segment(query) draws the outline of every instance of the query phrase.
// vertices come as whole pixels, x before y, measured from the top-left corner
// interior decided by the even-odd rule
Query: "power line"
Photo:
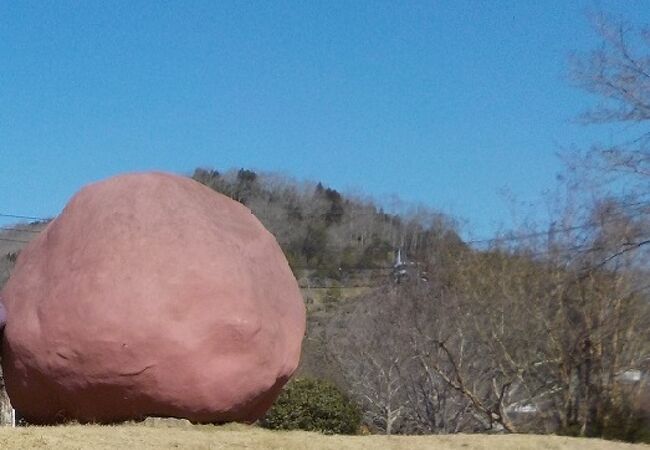
[[[1,238],[0,236],[0,241],[14,242],[17,243],[26,243],[24,244],[31,242],[29,241],[16,239],[6,238]]]
[[[3,213],[0,212],[0,217],[4,217],[11,218],[28,220],[41,221],[48,221],[52,219],[51,217],[49,218],[40,217],[32,216],[22,215]]]
[[[0,230],[10,231],[23,232],[39,234],[42,230],[39,230],[24,228],[12,226],[0,226]]]
[[[545,231],[494,238],[483,238],[463,241],[467,245],[506,242],[515,242],[531,238],[546,236],[586,229],[599,225],[599,222],[594,221],[580,225],[553,229]],[[394,218],[404,220],[399,214],[382,213],[378,211],[335,211],[337,212],[314,213],[300,214],[298,219],[332,216],[356,216],[373,215]],[[52,221],[51,217],[47,218],[43,217],[5,213],[0,212],[0,217],[39,221]],[[0,226],[0,229],[11,231],[21,231],[35,233],[39,233],[41,230],[34,230],[9,226]],[[617,219],[612,217],[610,220],[606,220],[603,222],[611,222]],[[640,213],[631,217],[638,217],[646,214]]]
[[[555,228],[545,231],[516,235],[505,237],[479,239],[464,241],[467,244],[518,241],[534,237],[549,236],[574,231],[583,230],[609,223],[615,222],[620,219],[620,215],[618,216],[606,218],[600,221],[593,221],[578,225],[560,228]],[[648,214],[644,212],[638,212],[635,214],[628,214],[624,216],[631,219],[633,218],[646,217]]]
[[[586,229],[594,226],[593,222],[592,224],[587,224],[576,226],[564,228],[556,229],[548,231],[538,232],[520,235],[516,235],[507,237],[493,238],[488,238],[464,241],[467,244],[485,243],[498,242],[504,242],[517,241],[534,237],[548,236],[553,234],[574,231],[582,229]]]

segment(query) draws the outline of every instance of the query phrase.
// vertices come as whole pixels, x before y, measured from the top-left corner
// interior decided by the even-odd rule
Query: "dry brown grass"
[[[208,449],[243,448],[254,449],[327,449],[337,450],[356,449],[424,449],[447,450],[491,450],[495,449],[512,450],[526,449],[537,450],[621,450],[625,449],[650,450],[650,446],[629,444],[592,439],[583,439],[553,436],[517,435],[459,435],[425,436],[326,436],[314,433],[294,431],[290,432],[272,431],[242,425],[169,427],[165,426],[152,427],[135,424],[114,426],[74,425],[51,427],[0,428],[0,449],[40,448],[97,450],[102,449],[158,449],[175,448]]]

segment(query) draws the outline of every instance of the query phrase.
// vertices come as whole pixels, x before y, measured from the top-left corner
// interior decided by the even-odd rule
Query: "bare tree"
[[[352,309],[341,311],[339,317],[333,320],[328,339],[329,349],[343,369],[349,390],[364,406],[367,422],[376,429],[389,434],[393,432],[430,433],[469,431],[477,431],[494,428],[495,423],[504,424],[503,413],[498,406],[501,402],[492,402],[491,392],[496,384],[493,371],[485,364],[486,360],[478,355],[480,348],[469,343],[463,333],[456,333],[455,308],[440,295],[437,283],[425,282],[416,278],[408,283],[386,286],[357,301]],[[497,396],[503,398],[506,389],[500,385]],[[448,350],[448,346],[461,351],[459,357]]]
[[[583,114],[582,119],[588,123],[633,122],[644,122],[650,119],[650,60],[647,53],[650,48],[650,29],[646,28],[635,34],[632,27],[624,21],[615,19],[603,13],[591,15],[591,22],[601,41],[600,47],[586,54],[574,54],[572,58],[572,76],[578,86],[599,97],[600,104]]]
[[[639,230],[632,238],[622,240],[617,247],[603,258],[608,261],[628,252],[635,252],[650,245],[650,131],[648,127],[650,120],[650,29],[646,26],[636,30],[624,21],[602,13],[591,16],[592,24],[600,39],[600,46],[593,51],[574,54],[571,59],[570,75],[575,85],[597,97],[597,104],[579,117],[583,124],[607,124],[621,127],[616,134],[623,137],[616,143],[605,145],[596,142],[588,151],[576,151],[569,160],[576,186],[589,186],[593,191],[589,195],[599,199],[603,204],[611,206],[614,199],[627,216],[643,223],[643,230]],[[584,225],[592,224],[587,220]]]
[[[394,290],[390,288],[378,290],[364,301],[358,301],[353,310],[344,312],[332,322],[332,326],[329,331],[329,351],[341,365],[348,388],[363,406],[366,423],[375,429],[388,434],[395,432],[405,413],[404,381],[403,372],[410,356],[404,345],[398,312],[399,308]]]

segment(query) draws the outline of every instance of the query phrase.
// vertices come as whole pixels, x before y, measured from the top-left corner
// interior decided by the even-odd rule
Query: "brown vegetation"
[[[287,432],[266,430],[242,425],[177,427],[135,425],[105,426],[76,425],[53,427],[0,428],[0,448],[24,448],[106,450],[115,448],[144,449],[188,448],[195,449],[223,449],[236,448],[263,449],[328,449],[335,450],[358,449],[424,449],[451,450],[462,449],[491,450],[497,448],[505,450],[539,450],[552,448],[558,450],[601,450],[648,449],[648,446],[609,442],[595,439],[587,440],[567,437],[524,435],[497,435],[493,436],[475,435],[417,436],[326,436],[312,432],[294,431]]]

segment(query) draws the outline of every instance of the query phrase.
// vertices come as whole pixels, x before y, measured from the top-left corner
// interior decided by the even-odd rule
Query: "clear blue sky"
[[[587,144],[597,137],[607,139],[607,131],[575,125],[570,120],[593,100],[567,84],[565,73],[568,52],[591,48],[598,43],[585,18],[585,11],[597,8],[623,15],[637,23],[650,23],[650,2],[646,1],[345,1],[246,2],[206,1],[51,1],[16,2],[0,0],[0,212],[41,216],[55,215],[75,191],[89,182],[127,171],[161,170],[189,174],[197,165],[222,169],[237,167],[284,172],[300,179],[319,180],[341,190],[360,190],[381,200],[393,193],[410,202],[420,202],[467,220],[475,235],[489,235],[502,223],[509,225],[509,209],[499,192],[507,188],[523,201],[534,202],[543,190],[551,188],[562,163],[555,156],[559,145]]]

